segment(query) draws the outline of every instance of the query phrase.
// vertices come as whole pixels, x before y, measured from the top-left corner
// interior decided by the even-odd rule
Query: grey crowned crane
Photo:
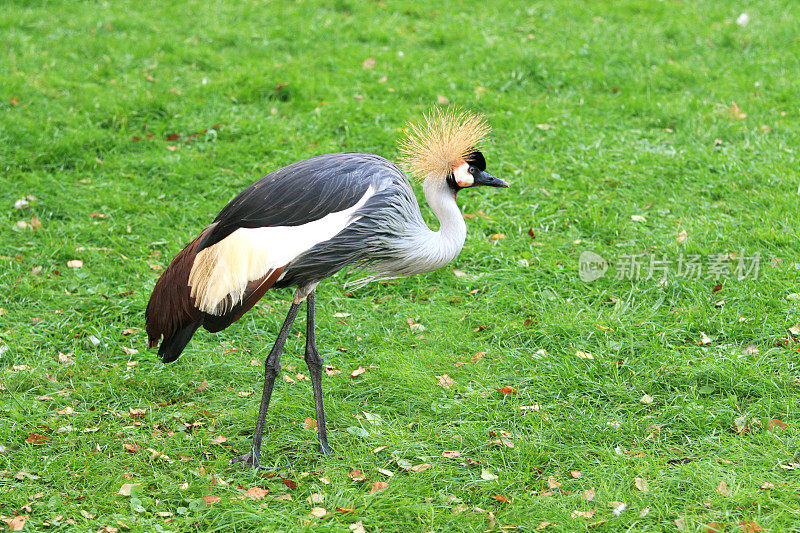
[[[446,265],[460,253],[466,238],[466,225],[455,199],[460,190],[478,186],[508,187],[507,183],[486,172],[486,161],[477,146],[490,130],[483,118],[467,111],[435,110],[426,116],[424,125],[410,127],[409,134],[400,146],[406,171],[423,180],[424,196],[440,223],[439,231],[431,231],[423,220],[416,197],[406,176],[391,161],[370,153],[336,153],[317,156],[288,165],[265,176],[235,197],[201,233],[178,254],[156,283],[146,310],[146,327],[150,348],[160,345],[158,352],[165,364],[176,360],[200,325],[210,332],[222,331],[241,317],[271,288],[297,287],[290,309],[264,365],[264,386],[250,453],[230,460],[259,468],[263,428],[284,344],[303,301],[307,304],[305,360],[308,366],[313,390],[320,451],[327,455],[332,453],[327,437],[321,381],[323,362],[315,342],[315,288],[324,279],[349,266],[366,269],[368,275],[360,283],[430,272]]]

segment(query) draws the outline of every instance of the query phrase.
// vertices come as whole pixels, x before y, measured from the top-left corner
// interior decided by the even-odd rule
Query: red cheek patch
[[[469,167],[468,163],[464,162],[454,168],[454,177],[457,184],[461,187],[471,187],[474,183],[474,178],[469,172]]]

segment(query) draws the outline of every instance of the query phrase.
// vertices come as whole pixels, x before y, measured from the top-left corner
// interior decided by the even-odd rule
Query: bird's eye
[[[476,168],[474,166],[470,166],[468,170],[468,171],[470,174],[474,174],[476,172]]]

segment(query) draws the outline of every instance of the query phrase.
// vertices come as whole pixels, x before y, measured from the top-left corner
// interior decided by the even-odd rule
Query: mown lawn
[[[6,2],[0,13],[0,422],[0,515],[27,530],[242,531],[580,531],[740,530],[800,531],[800,175],[799,166],[800,14],[793,1],[717,2],[648,0],[493,2],[145,2]],[[302,426],[314,409],[303,360],[302,317],[286,347],[284,376],[275,389],[262,456],[269,467],[297,461],[286,470],[251,472],[227,461],[248,449],[261,387],[261,365],[288,307],[291,291],[270,292],[256,309],[222,334],[198,333],[178,363],[164,366],[146,346],[142,314],[155,280],[170,260],[235,194],[265,173],[299,159],[330,151],[371,151],[393,159],[405,124],[445,101],[484,113],[495,130],[485,152],[491,172],[513,183],[509,190],[468,191],[459,196],[470,232],[460,258],[440,272],[348,291],[340,274],[318,289],[318,342],[333,375],[324,377],[329,428],[338,459],[317,458],[315,432]],[[613,264],[604,277],[588,283],[580,280],[578,258],[590,250]],[[637,277],[625,268],[632,255],[644,263]],[[649,277],[650,257],[667,261]]]

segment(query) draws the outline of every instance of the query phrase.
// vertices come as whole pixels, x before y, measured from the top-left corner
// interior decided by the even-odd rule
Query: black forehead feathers
[[[473,150],[466,158],[466,162],[470,165],[474,166],[478,168],[482,171],[486,171],[486,161],[482,153],[477,150]]]

